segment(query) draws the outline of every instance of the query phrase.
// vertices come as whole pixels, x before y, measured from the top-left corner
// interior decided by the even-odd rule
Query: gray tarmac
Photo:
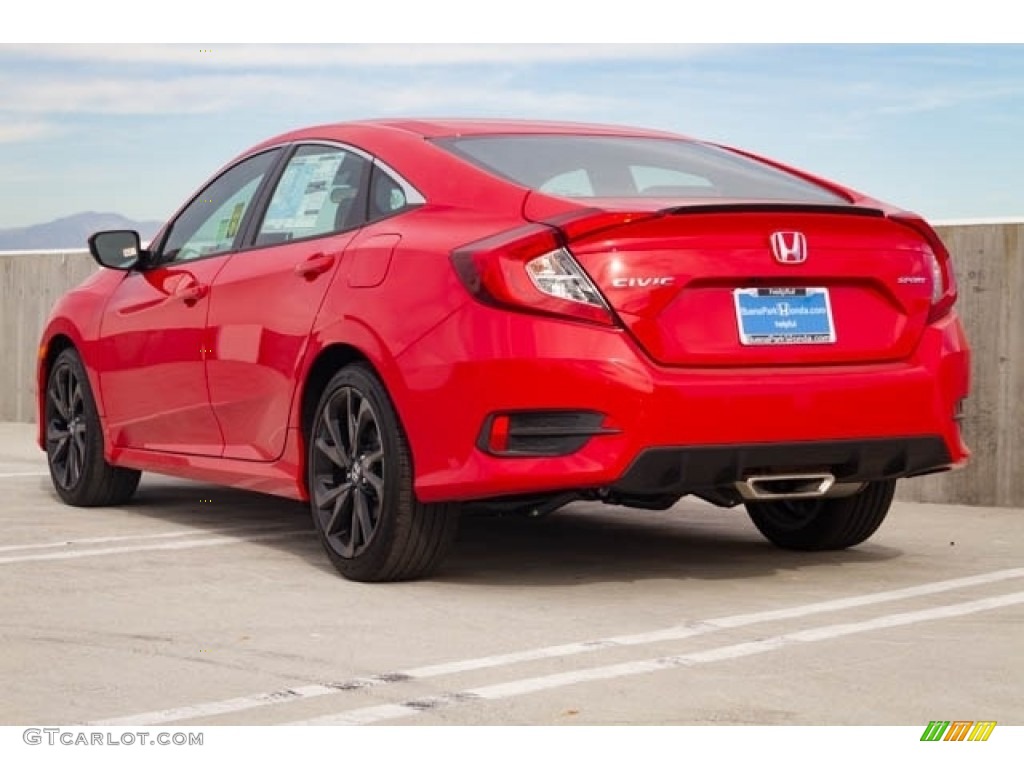
[[[765,543],[744,513],[686,499],[664,513],[579,503],[543,519],[479,518],[465,520],[456,547],[436,578],[412,583],[369,585],[347,582],[335,573],[315,540],[305,505],[271,497],[146,474],[134,502],[119,508],[77,509],[64,506],[54,494],[30,424],[0,424],[0,676],[0,725],[311,724],[598,724],[921,725],[933,720],[986,720],[1024,726],[1024,538],[1022,510],[897,502],[879,533],[858,548],[838,553],[791,553]]]

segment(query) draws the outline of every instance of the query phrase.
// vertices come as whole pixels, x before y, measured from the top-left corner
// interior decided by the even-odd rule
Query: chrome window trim
[[[297,149],[307,145],[319,145],[337,148],[358,155],[378,167],[392,178],[402,189],[409,206],[422,205],[428,201],[420,191],[393,168],[379,158],[360,148],[339,141],[327,139],[300,139],[265,147],[244,157],[239,159],[239,163],[254,155],[273,149],[284,147]]]
[[[405,195],[407,205],[411,206],[422,205],[427,202],[425,197],[410,183],[390,166],[378,158],[374,158],[374,164],[378,167],[399,185]]]

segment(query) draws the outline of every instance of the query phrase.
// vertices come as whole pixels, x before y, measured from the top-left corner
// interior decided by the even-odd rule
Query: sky
[[[577,42],[573,44],[446,43],[362,44],[136,44],[0,43],[0,228],[25,226],[87,210],[119,213],[137,219],[165,220],[219,167],[246,148],[274,135],[303,125],[386,116],[484,116],[589,121],[657,128],[748,149],[813,172],[936,220],[1024,216],[1024,45],[970,44],[653,43],[604,44]]]

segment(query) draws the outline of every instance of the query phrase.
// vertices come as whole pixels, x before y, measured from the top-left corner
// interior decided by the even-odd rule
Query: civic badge
[[[799,232],[774,232],[771,236],[770,240],[774,257],[779,263],[790,264],[796,264],[803,263],[807,258],[807,248],[805,236]]]

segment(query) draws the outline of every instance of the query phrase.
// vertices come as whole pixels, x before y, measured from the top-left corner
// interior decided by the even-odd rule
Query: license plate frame
[[[829,292],[826,287],[749,287],[733,289],[733,297],[740,343],[745,346],[775,346],[825,344],[836,343],[836,332]]]

